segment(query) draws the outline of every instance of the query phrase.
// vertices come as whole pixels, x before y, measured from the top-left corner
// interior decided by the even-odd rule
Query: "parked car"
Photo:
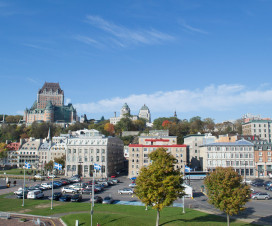
[[[76,194],[71,197],[71,202],[78,202],[82,201],[82,195],[80,194]]]
[[[51,189],[52,188],[52,184],[47,183],[43,183],[40,185],[46,189]]]
[[[108,196],[104,198],[102,203],[105,204],[112,204],[113,203],[113,199],[110,197]]]
[[[93,198],[94,202],[95,203],[102,203],[103,202],[103,198],[99,196],[94,196],[94,200]],[[92,197],[91,195],[90,202],[92,202]]]
[[[37,199],[45,197],[44,196],[43,192],[40,190],[32,190],[34,191],[29,191],[27,195],[27,199]]]
[[[44,177],[42,175],[38,174],[37,174],[33,177],[36,179],[42,179]]]
[[[134,188],[136,187],[136,183],[133,183],[129,184],[129,187]]]
[[[92,192],[92,188],[83,188],[80,192],[83,194],[91,194]]]
[[[264,184],[265,188],[266,187],[272,186],[272,181],[265,181]]]
[[[264,183],[262,182],[253,182],[251,185],[255,187],[260,187],[264,186]]]
[[[53,175],[48,175],[48,179],[51,178],[55,178],[56,176],[52,174]]]
[[[264,200],[265,199],[266,200],[270,199],[270,195],[268,193],[264,192],[257,192],[253,194],[251,198],[255,200],[263,199]]]
[[[17,194],[16,198],[17,197],[19,199],[23,199],[23,196],[26,200],[28,192],[22,193],[24,192]]]
[[[241,182],[248,184],[252,184],[253,183],[252,180],[248,179],[243,179],[243,181]]]
[[[269,186],[265,187],[265,191],[266,190],[272,191],[272,186]]]
[[[69,195],[65,194],[67,195],[62,195],[59,199],[59,201],[66,202],[70,201],[71,199],[71,195]]]
[[[65,194],[66,193],[73,193],[74,194],[78,192],[78,191],[72,188],[68,187],[63,187],[61,191],[63,191],[61,192]]]
[[[61,196],[62,196],[62,193],[60,192],[55,192],[53,195],[53,200],[54,200],[58,201]],[[47,198],[51,200],[52,198],[52,197],[51,195],[50,197]]]
[[[23,193],[23,188],[20,187],[17,191],[14,191],[14,195],[16,195],[22,193]],[[25,187],[25,192],[26,194],[29,190],[28,187]]]
[[[124,189],[119,189],[118,192],[120,194],[127,194],[131,195],[135,192],[130,188],[122,188]]]
[[[121,182],[117,179],[115,178],[110,180],[112,181],[117,184],[117,183]]]

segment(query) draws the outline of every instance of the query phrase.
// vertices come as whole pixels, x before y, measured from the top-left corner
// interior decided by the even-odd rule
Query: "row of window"
[[[214,167],[221,166],[225,167],[231,166],[235,167],[233,166],[239,166],[243,167],[248,166],[254,166],[254,162],[252,161],[233,161],[217,160],[209,160],[208,162],[208,166]]]
[[[80,148],[77,152],[77,149],[73,149],[73,151],[70,149],[68,149],[68,154],[74,153],[73,154],[79,153],[79,154],[83,153],[83,150],[81,149]],[[90,152],[90,154],[94,153],[94,149],[92,147],[91,149],[87,150],[89,149],[84,149],[84,154],[89,154]],[[96,154],[99,154],[100,153],[100,149],[96,149]],[[102,149],[101,152],[103,154],[105,154],[105,149]]]
[[[90,165],[82,165],[83,168],[81,169],[83,169],[85,173],[91,171],[95,170],[94,169],[94,166],[92,165],[88,166]],[[76,172],[77,165],[67,165],[67,172],[73,171],[71,172]],[[103,164],[101,167],[101,172],[104,173],[105,173],[105,167]]]
[[[68,155],[67,157],[67,161],[70,162],[82,162],[84,159],[84,162],[90,162],[88,161],[92,162],[94,161],[94,157],[92,156],[91,155],[88,159],[88,156],[84,156],[84,158],[80,156],[81,157],[72,156],[72,157]],[[100,160],[100,156],[96,156],[95,158],[98,163]],[[101,159],[102,162],[105,162],[105,156],[102,156]]]
[[[251,147],[212,147],[208,146],[208,151],[253,151],[253,148]]]
[[[207,157],[210,158],[220,158],[218,159],[225,158],[254,158],[254,157],[253,153],[208,153]]]

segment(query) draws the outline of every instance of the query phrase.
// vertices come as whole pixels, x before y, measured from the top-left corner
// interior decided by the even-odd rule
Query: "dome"
[[[144,104],[141,108],[140,110],[149,110],[149,108]]]

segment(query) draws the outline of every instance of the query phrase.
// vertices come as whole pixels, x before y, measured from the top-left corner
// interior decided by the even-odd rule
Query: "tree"
[[[135,191],[136,196],[144,203],[147,205],[152,206],[152,208],[157,210],[157,215],[156,226],[160,225],[159,224],[160,212],[164,207],[172,204],[178,197],[182,197],[184,194],[183,179],[181,174],[179,170],[174,170],[174,164],[176,160],[170,153],[167,153],[167,150],[163,148],[159,148],[149,154],[149,157],[152,162],[148,167],[142,167],[139,175],[136,180],[137,185]]]
[[[205,118],[203,121],[203,125],[205,133],[206,132],[213,132],[215,128],[215,124],[213,119],[209,118]]]
[[[216,170],[206,177],[204,181],[207,190],[207,194],[209,199],[209,203],[210,203],[216,207],[227,214],[227,222],[228,226],[229,226],[229,216],[234,214],[238,214],[239,211],[243,211],[245,209],[244,204],[249,200],[250,196],[250,188],[242,182],[242,178],[238,173],[234,171],[232,167],[222,168],[224,167],[217,167]]]
[[[53,170],[53,164],[54,164],[52,160],[49,161],[49,162],[44,165],[45,170],[52,172]]]
[[[7,158],[7,150],[8,152],[7,144],[3,143],[0,143],[0,159],[2,160],[6,158]]]
[[[106,123],[104,126],[104,130],[111,135],[113,135],[115,131],[114,125],[110,123]]]
[[[164,122],[163,120],[162,126],[164,129],[168,129],[171,124],[171,122],[167,120],[165,120]]]
[[[54,162],[59,163],[57,164],[61,164],[63,169],[65,168],[66,156],[64,155],[58,158],[54,158]]]

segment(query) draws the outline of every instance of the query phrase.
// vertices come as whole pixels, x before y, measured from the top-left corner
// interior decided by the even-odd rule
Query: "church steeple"
[[[177,117],[176,110],[175,109],[174,116],[176,119]]]

